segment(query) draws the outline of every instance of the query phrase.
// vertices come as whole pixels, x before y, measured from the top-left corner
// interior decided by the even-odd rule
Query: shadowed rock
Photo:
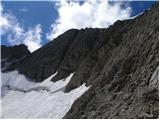
[[[158,118],[159,112],[158,84],[158,55],[159,43],[158,39],[159,31],[159,11],[158,13],[159,4],[155,3],[150,10],[146,10],[143,14],[133,19],[118,21],[113,25],[108,28],[89,28],[78,30],[72,29],[64,33],[49,43],[45,45],[31,54],[28,55],[23,59],[14,63],[14,64],[7,67],[8,70],[18,69],[19,72],[39,82],[43,80],[57,71],[57,75],[51,80],[55,82],[56,81],[65,78],[74,72],[74,75],[66,87],[64,92],[68,92],[80,86],[85,82],[87,86],[91,85],[90,89],[74,102],[72,107],[65,116],[64,118],[120,118]]]

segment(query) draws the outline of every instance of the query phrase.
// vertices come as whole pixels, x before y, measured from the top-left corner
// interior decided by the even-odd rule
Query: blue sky
[[[59,3],[52,1],[23,1],[12,2],[10,1],[3,1],[1,5],[2,13],[2,18],[4,18],[4,25],[1,25],[1,44],[6,45],[13,45],[22,43],[30,46],[31,52],[38,48],[47,43],[54,38],[65,31],[71,28],[76,28],[78,29],[86,27],[98,27],[100,28],[107,27],[112,24],[118,19],[122,20],[139,14],[152,6],[156,1],[137,1],[125,2],[121,3],[121,9],[119,4],[113,6],[109,3],[86,3],[85,1],[78,4],[73,2],[72,4],[66,3]],[[92,15],[96,18],[90,19]],[[5,25],[5,20],[7,21]],[[112,10],[109,12],[107,11]],[[118,9],[116,10],[113,9]]]
[[[24,27],[25,30],[26,28],[27,30],[28,26],[33,26],[37,24],[41,24],[43,27],[43,33],[42,37],[43,41],[42,44],[44,44],[48,42],[45,37],[45,33],[49,32],[50,25],[52,24],[57,17],[57,13],[54,2],[47,2],[39,1],[41,2],[32,1],[26,2],[28,1],[18,2],[14,2],[6,1],[2,3],[4,11],[5,12],[11,12],[15,15],[18,20]],[[6,38],[5,37],[7,36],[2,36],[2,39],[1,44],[7,44]]]

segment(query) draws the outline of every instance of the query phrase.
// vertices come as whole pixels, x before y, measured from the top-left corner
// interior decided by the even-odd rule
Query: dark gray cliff
[[[64,118],[158,118],[159,112],[159,103],[158,80],[159,82],[158,73],[158,55],[159,43],[158,39],[159,35],[159,21],[158,4],[155,4],[152,8],[136,18],[132,20],[120,21],[111,26],[105,34],[108,38],[105,39],[105,43],[94,52],[94,60],[92,57],[92,50],[83,62],[79,65],[79,69],[75,73],[75,74],[68,85],[65,91],[69,91],[73,88],[80,86],[84,82],[91,86],[89,90],[78,99],[74,103],[69,111]]]
[[[146,11],[141,15],[133,19],[121,21],[118,21],[113,25],[108,28],[100,29],[92,29],[90,28],[78,30],[74,29],[67,31],[43,47],[28,55],[23,59],[8,66],[6,70],[12,70],[16,69],[20,72],[24,74],[38,82],[43,80],[57,71],[58,73],[51,81],[56,81],[66,77],[70,74],[74,72],[74,75],[69,83],[66,87],[65,91],[68,92],[80,86],[85,82],[87,86],[91,86],[89,90],[78,99],[74,103],[72,107],[68,112],[64,118],[158,118],[159,103],[158,90],[158,55],[159,43],[158,39],[159,31],[159,14],[158,12],[159,4],[154,4],[151,9]]]
[[[21,44],[19,45],[13,46],[9,46],[1,45],[1,68],[3,68],[9,66],[10,64],[14,64],[13,63],[23,59],[28,55],[31,54],[27,47],[28,46],[23,45],[25,44]],[[5,71],[5,69],[2,70]]]

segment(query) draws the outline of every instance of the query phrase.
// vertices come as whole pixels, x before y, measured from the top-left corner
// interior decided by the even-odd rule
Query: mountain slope
[[[22,44],[14,46],[13,47],[9,46],[8,47],[4,45],[1,46],[1,65],[2,71],[5,71],[6,67],[7,68],[12,64],[16,62],[21,60],[22,59],[23,59],[30,54],[31,54],[29,50],[26,48],[28,47]]]
[[[8,66],[5,71],[17,70],[36,82],[41,82],[56,72],[58,73],[52,78],[53,82],[66,78],[72,73],[75,73],[65,88],[65,92],[67,93],[79,87],[86,82],[86,86],[91,86],[88,91],[75,101],[73,105],[64,118],[158,118],[158,104],[159,100],[158,95],[158,49],[159,15],[158,11],[159,3],[153,5],[151,9],[146,11],[141,15],[135,18],[122,21],[117,21],[113,26],[112,24],[109,28],[97,29],[88,28],[79,30],[73,29],[66,32],[41,48],[32,53],[27,55],[24,59],[15,62]]]
[[[93,86],[83,95],[79,99],[75,101],[71,109],[64,118],[158,118],[158,103],[159,99],[158,94],[158,49],[158,31],[159,26],[158,19],[158,3],[152,7],[152,8],[136,18],[132,20],[119,22],[122,26],[115,30],[114,34],[110,34],[111,36],[117,33],[118,30],[121,29],[128,28],[125,32],[121,33],[121,37],[118,37],[119,41],[121,41],[118,45],[109,50],[108,44],[106,44],[98,50],[98,62],[91,65],[95,66],[89,71],[90,75],[85,82]],[[70,86],[79,86],[80,84],[76,82],[78,78],[75,73],[71,81],[66,89],[70,91]],[[85,65],[91,64],[91,58],[88,62],[81,65],[83,69]],[[81,70],[78,74],[82,74],[85,72]],[[112,40],[115,38],[111,38],[108,40]],[[81,82],[84,80],[82,78]],[[116,23],[114,26],[116,27]]]

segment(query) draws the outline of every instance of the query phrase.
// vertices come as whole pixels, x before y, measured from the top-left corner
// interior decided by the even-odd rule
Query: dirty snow
[[[52,82],[50,81],[56,74],[56,73],[52,75],[40,83],[35,83],[28,80],[24,75],[20,74],[16,71],[12,71],[12,72],[5,73],[1,73],[2,87],[2,118],[50,118],[54,119],[59,118],[63,118],[64,116],[68,111],[71,107],[74,101],[79,97],[86,91],[87,91],[89,87],[86,87],[85,84],[84,84],[68,93],[64,93],[65,86],[66,86],[72,77],[73,73],[65,79],[60,80],[56,82]]]

